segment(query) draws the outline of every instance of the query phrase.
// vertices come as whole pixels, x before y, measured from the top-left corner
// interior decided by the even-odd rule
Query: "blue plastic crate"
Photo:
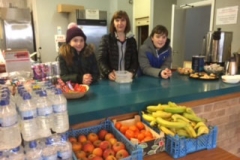
[[[215,125],[214,127],[210,127],[210,130],[209,134],[207,134],[200,136],[197,138],[181,138],[178,136],[173,136],[175,137],[170,136],[166,136],[166,141],[165,148],[166,152],[174,158],[178,158],[186,156],[187,154],[202,150],[207,149],[209,150],[210,149],[216,148],[217,144],[217,139],[218,129]]]
[[[126,148],[130,155],[129,157],[122,159],[123,160],[142,160],[143,158],[143,152],[142,148],[136,145],[133,145],[126,137],[121,135],[113,125],[113,123],[109,120],[107,120],[98,125],[86,128],[74,130],[71,130],[67,132],[68,137],[71,136],[77,137],[78,135],[82,134],[86,135],[91,132],[98,133],[101,129],[105,129],[109,132],[113,133],[117,140],[122,142],[125,144]],[[76,156],[74,154],[72,159],[77,160]]]

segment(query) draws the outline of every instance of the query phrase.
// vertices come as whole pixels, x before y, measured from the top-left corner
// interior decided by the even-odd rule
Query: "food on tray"
[[[199,78],[199,77],[198,73],[193,73],[189,75],[191,76],[189,77],[195,78]]]
[[[179,74],[182,74],[187,75],[192,73],[194,71],[190,68],[184,68],[178,67],[177,70]]]
[[[70,93],[74,93],[78,92],[85,93],[88,89],[89,88],[85,85],[80,84],[76,83],[72,83],[69,81],[65,83],[59,78],[58,80],[58,84],[63,91],[63,92]]]
[[[209,74],[205,72],[196,72],[191,74],[190,75],[191,78],[203,79],[207,79],[205,80],[210,79],[208,80],[217,79],[218,78],[216,74],[212,73]]]
[[[210,73],[222,73],[224,69],[225,68],[220,65],[215,63],[212,64],[203,66],[205,67],[204,68],[205,72]]]

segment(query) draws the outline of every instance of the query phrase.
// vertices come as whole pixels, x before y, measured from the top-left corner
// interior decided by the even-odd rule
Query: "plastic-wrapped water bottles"
[[[20,129],[18,123],[17,113],[15,108],[10,106],[10,104],[9,99],[5,98],[0,100],[0,140],[0,150],[6,150],[14,148],[20,145],[21,144],[21,140]]]
[[[30,141],[35,140],[38,138],[39,138],[38,132],[37,117],[37,112],[36,105],[32,102],[30,93],[26,92],[23,95],[23,99],[19,105],[20,122],[21,128],[21,132],[24,140],[26,141]]]
[[[29,143],[28,148],[25,149],[26,153],[25,158],[27,160],[42,160],[42,150],[39,146],[36,141],[32,141],[30,142]]]
[[[72,160],[72,146],[70,142],[69,142],[66,134],[62,134],[60,140],[57,144],[58,152],[58,158],[62,160]]]
[[[57,133],[61,133],[66,132],[69,128],[69,122],[67,108],[67,103],[66,99],[62,94],[62,93],[61,89],[57,88],[56,90],[55,88],[55,95],[52,97],[54,101],[53,102],[53,113],[54,111],[53,118],[53,123],[52,130]]]
[[[10,151],[9,156],[9,160],[25,160],[25,155],[24,155],[22,147],[19,146],[15,148]]]
[[[52,138],[46,138],[45,145],[43,148],[42,155],[43,160],[57,160],[57,148],[54,144],[54,142]]]
[[[52,116],[53,110],[51,101],[49,100],[47,96],[46,91],[40,91],[39,96],[40,96],[37,102],[37,110],[39,129],[39,135],[42,137],[47,137],[51,136],[52,132],[51,134],[52,120]]]

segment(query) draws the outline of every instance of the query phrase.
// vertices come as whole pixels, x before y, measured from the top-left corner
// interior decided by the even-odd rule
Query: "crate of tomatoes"
[[[143,148],[143,156],[152,155],[160,152],[165,151],[165,144],[164,133],[162,132],[158,133],[149,127],[144,123],[141,121],[141,117],[139,115],[135,115],[135,117],[134,118],[121,121],[117,121],[115,118],[113,121],[115,127],[119,132],[121,134],[131,141],[131,143],[135,144]]]
[[[95,126],[84,128],[71,130],[67,132],[69,140],[72,144],[72,148],[74,153],[73,158],[75,160],[89,160],[87,159],[96,160],[120,160],[118,159],[125,160],[143,160],[143,149],[138,146],[131,143],[126,137],[119,133],[110,120],[106,120],[100,124]]]

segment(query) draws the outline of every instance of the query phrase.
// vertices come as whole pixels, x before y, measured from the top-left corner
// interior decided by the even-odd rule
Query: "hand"
[[[161,71],[161,76],[163,79],[167,79],[172,76],[172,71],[169,69],[167,68]]]
[[[115,71],[113,69],[113,71],[109,73],[108,78],[113,81],[115,81],[116,77],[115,75]]]
[[[82,83],[88,85],[90,85],[92,82],[92,75],[90,74],[84,74],[83,77]]]

